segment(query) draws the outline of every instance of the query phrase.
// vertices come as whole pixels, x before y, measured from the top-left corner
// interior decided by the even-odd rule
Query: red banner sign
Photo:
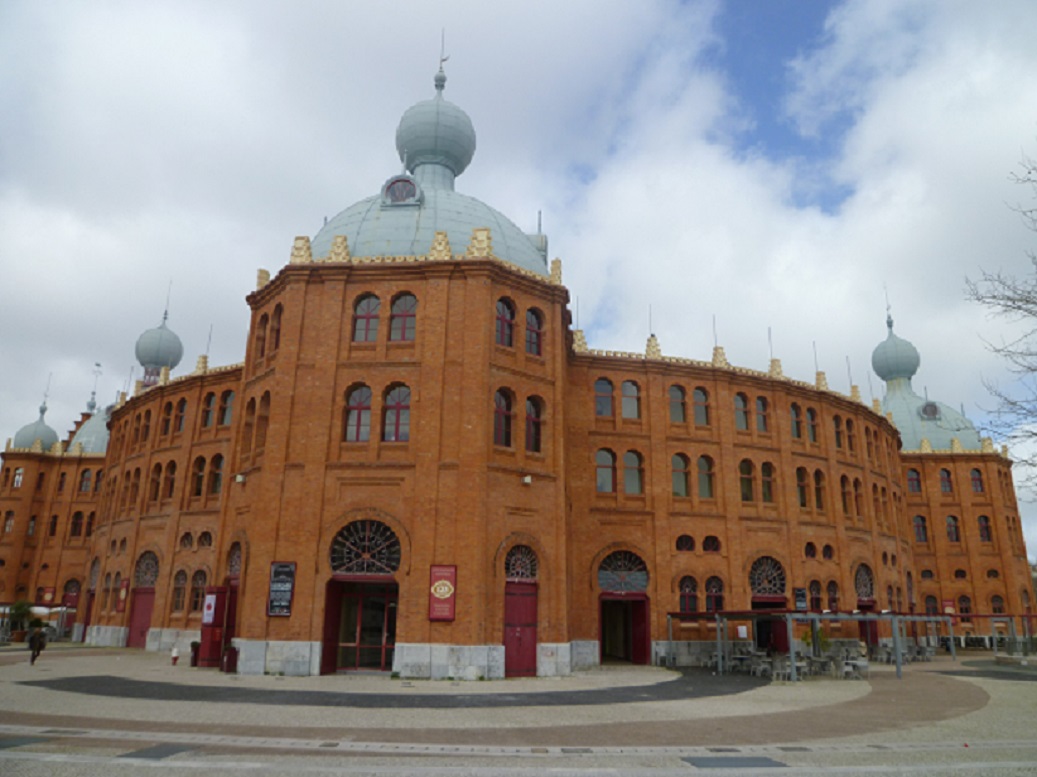
[[[452,565],[434,565],[430,567],[429,621],[451,621],[455,620],[456,566]]]
[[[53,604],[55,599],[56,589],[53,587],[48,587],[43,589],[42,598],[42,603],[49,606]]]
[[[125,611],[130,587],[130,581],[128,578],[121,581],[120,586],[116,594],[117,595],[116,606],[116,612],[121,613]]]

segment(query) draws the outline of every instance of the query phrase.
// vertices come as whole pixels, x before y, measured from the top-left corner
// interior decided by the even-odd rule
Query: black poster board
[[[805,611],[808,609],[807,596],[807,590],[804,588],[794,588],[795,609],[798,611]]]
[[[268,606],[268,616],[290,616],[293,593],[296,566],[295,562],[272,562],[271,567]]]

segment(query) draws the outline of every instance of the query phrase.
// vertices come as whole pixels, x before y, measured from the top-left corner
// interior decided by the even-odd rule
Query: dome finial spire
[[[884,283],[884,290],[886,302],[886,313],[887,311],[886,321],[889,332],[892,332],[893,326],[893,320],[891,314],[891,305],[889,299],[888,288]]]
[[[444,70],[444,63],[449,60],[449,55],[445,55],[445,27],[441,31],[441,52],[439,60],[439,68],[434,80],[436,90],[440,93],[445,89],[446,77]]]

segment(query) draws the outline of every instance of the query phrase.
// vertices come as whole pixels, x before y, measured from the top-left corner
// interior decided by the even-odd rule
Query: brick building
[[[4,450],[0,486],[0,602],[26,598],[75,608],[75,639],[164,650],[200,638],[203,663],[214,663],[227,645],[239,650],[238,672],[308,674],[372,667],[415,677],[489,677],[563,674],[610,659],[649,662],[667,637],[666,612],[789,608],[801,588],[811,609],[955,613],[966,630],[989,631],[973,614],[1032,613],[1033,595],[1009,461],[957,411],[914,394],[910,381],[920,362],[915,348],[889,331],[872,364],[888,386],[883,406],[830,391],[821,372],[811,384],[787,378],[776,359],[766,372],[732,367],[718,347],[709,362],[665,357],[652,336],[643,355],[591,350],[571,322],[558,259],[548,265],[546,237],[523,234],[507,217],[453,188],[475,152],[475,134],[467,114],[444,98],[445,75],[437,74],[435,96],[407,110],[396,133],[406,173],[391,176],[376,195],[345,209],[311,239],[296,237],[289,263],[273,277],[260,270],[243,363],[214,369],[201,357],[192,373],[172,378],[184,350],[164,321],[136,343],[146,379],[108,410],[92,405],[63,442],[41,419],[19,431]],[[674,638],[691,643],[715,639],[712,625],[683,625]]]

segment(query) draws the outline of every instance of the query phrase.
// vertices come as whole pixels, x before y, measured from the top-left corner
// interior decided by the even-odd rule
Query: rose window
[[[774,558],[766,556],[758,559],[753,563],[749,575],[750,588],[754,595],[784,595],[786,590],[786,579],[785,572],[781,564]]]
[[[649,576],[645,562],[637,555],[628,551],[616,551],[605,558],[601,563],[598,573],[598,580],[601,590],[615,592],[642,592],[647,590]]]
[[[855,576],[855,589],[859,599],[874,599],[874,579],[871,568],[866,564],[861,564],[857,569]]]
[[[537,580],[538,562],[536,554],[530,547],[523,545],[517,545],[510,550],[505,559],[505,574],[506,580],[515,581],[533,581]]]
[[[159,564],[156,554],[148,550],[140,556],[136,565],[134,578],[136,587],[147,588],[154,587],[158,577],[159,569]]]
[[[360,520],[349,524],[338,533],[332,542],[331,555],[331,566],[336,573],[378,575],[390,574],[398,570],[401,562],[401,546],[398,538],[386,524],[373,520]]]

